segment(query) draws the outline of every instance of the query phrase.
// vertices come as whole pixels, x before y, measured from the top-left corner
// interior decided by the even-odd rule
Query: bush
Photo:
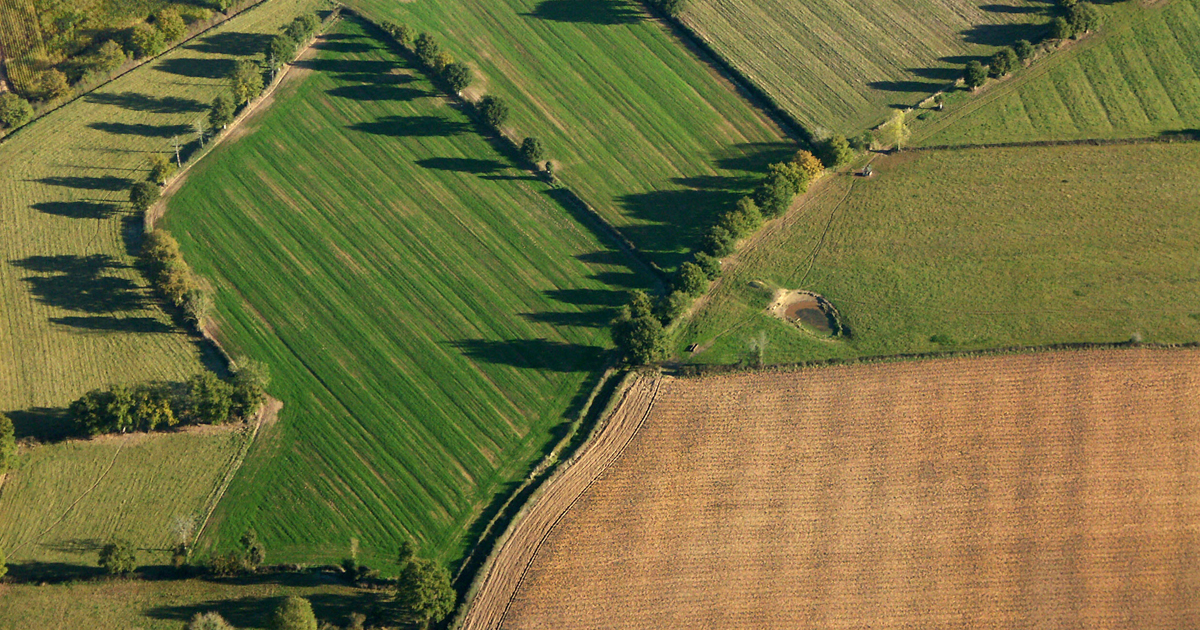
[[[709,279],[703,269],[697,264],[690,262],[686,262],[681,265],[675,281],[675,288],[686,293],[691,296],[696,297],[702,296],[708,290]]]
[[[17,446],[15,440],[15,431],[14,426],[10,418],[0,412],[0,474],[3,474],[12,469],[15,463],[17,452]]]
[[[437,58],[441,52],[441,48],[433,36],[427,33],[421,33],[416,39],[413,46],[413,51],[421,63],[428,68],[433,68]]]
[[[1072,35],[1076,35],[1088,32],[1094,30],[1100,25],[1101,19],[1101,15],[1098,9],[1094,5],[1089,2],[1080,2],[1068,10],[1067,19],[1073,31]]]
[[[226,622],[223,617],[216,612],[209,612],[207,613],[196,613],[186,625],[184,630],[235,630],[233,626]]]
[[[239,59],[236,63],[234,68],[229,76],[234,103],[240,105],[249,101],[260,94],[264,88],[263,76],[258,64],[248,59]]]
[[[255,572],[261,564],[265,561],[266,553],[265,547],[259,540],[254,529],[248,529],[239,540],[243,551],[243,561],[246,568],[249,572]]]
[[[289,596],[274,610],[267,624],[268,630],[317,630],[317,622],[309,600],[299,597]]]
[[[208,569],[214,576],[221,577],[228,577],[240,574],[244,571],[244,566],[243,559],[237,552],[230,552],[225,554],[218,554],[211,557],[208,563]]]
[[[7,575],[8,570],[6,561],[7,561],[6,555],[3,549],[0,547],[0,579]]]
[[[708,280],[715,280],[720,276],[722,268],[720,260],[704,252],[698,252],[695,256],[695,264],[699,266]]]
[[[115,539],[100,550],[98,558],[98,563],[100,567],[105,569],[110,575],[126,575],[135,571],[137,567],[136,552],[132,544],[125,540]]]
[[[995,53],[991,60],[989,68],[989,74],[994,77],[1001,77],[1009,74],[1016,68],[1019,62],[1018,56],[1014,49],[1010,48],[1003,48]]]
[[[175,172],[176,166],[169,158],[162,154],[153,154],[148,159],[149,173],[146,181],[161,185]]]
[[[233,387],[221,380],[211,372],[202,372],[189,379],[186,384],[185,413],[190,421],[203,424],[221,424],[229,421],[233,405]]]
[[[160,198],[160,190],[158,185],[148,181],[135,182],[130,188],[129,199],[135,210],[140,212],[144,212]]]
[[[208,116],[210,126],[216,129],[223,129],[234,120],[235,105],[229,96],[223,94],[217,96],[212,103]]]
[[[966,87],[973,90],[983,85],[986,80],[987,72],[982,64],[979,61],[973,60],[966,65],[963,79]]]
[[[145,23],[139,23],[133,27],[132,31],[128,34],[127,44],[125,48],[131,52],[136,59],[156,55],[162,52],[165,47],[164,35],[160,30],[156,29]]]
[[[445,68],[454,62],[453,56],[449,53],[445,51],[440,51],[434,58],[431,67],[435,72],[440,73],[444,72]]]
[[[155,16],[155,27],[161,32],[163,37],[166,42],[174,42],[182,39],[186,33],[186,25],[184,21],[177,11],[169,9],[162,9]]]
[[[1021,61],[1029,60],[1034,54],[1034,46],[1027,40],[1018,40],[1013,46],[1013,50]]]
[[[817,156],[822,163],[829,168],[836,168],[849,162],[853,157],[853,152],[846,138],[841,135],[835,135],[819,143],[817,147]]]
[[[472,78],[472,74],[470,69],[466,64],[459,62],[452,62],[445,65],[442,71],[441,76],[453,92],[458,93],[465,89],[471,84]]]
[[[70,86],[65,74],[57,69],[51,68],[40,73],[38,81],[38,96],[43,100],[52,100],[70,95]]]
[[[540,140],[535,137],[526,137],[523,141],[520,147],[520,153],[524,159],[536,167],[544,157],[544,149]]]
[[[499,97],[489,95],[482,98],[476,106],[477,110],[484,121],[487,125],[495,130],[499,131],[500,127],[507,121],[509,114],[509,109],[507,103]]]
[[[1070,23],[1064,17],[1055,17],[1051,22],[1051,38],[1060,40],[1069,38],[1073,36],[1075,32]]]
[[[12,92],[0,93],[0,126],[7,128],[16,128],[25,124],[33,117],[33,110],[28,101]]]
[[[246,420],[256,412],[266,400],[266,388],[270,382],[268,369],[265,364],[239,357],[232,380],[233,392],[232,398],[235,414]]]
[[[390,22],[384,22],[381,26],[393,39],[403,47],[407,49],[411,49],[415,33],[414,29],[406,24]]]

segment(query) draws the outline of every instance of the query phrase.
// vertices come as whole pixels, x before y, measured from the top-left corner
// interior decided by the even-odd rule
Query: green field
[[[792,0],[692,0],[681,19],[725,58],[812,132],[854,135],[887,119],[894,104],[911,106],[959,78],[966,59],[991,54],[996,48],[1023,38],[1037,41],[1047,21],[1042,3],[1020,0],[983,4],[961,0],[874,1],[826,0],[799,2]]]
[[[319,620],[343,626],[352,612],[368,613],[374,594],[335,584],[312,585],[312,579],[282,575],[266,583],[250,584],[196,580],[146,581],[134,580],[107,580],[69,584],[33,585],[0,585],[0,628],[37,628],[41,630],[78,630],[82,628],[102,630],[179,630],[190,617],[198,612],[216,611],[240,630],[252,630],[265,627],[266,617],[284,596],[295,595],[310,599]]]
[[[269,363],[273,374],[271,393],[286,402],[279,423],[259,441],[219,509],[222,542],[234,540],[247,525],[254,525],[276,557],[304,561],[343,558],[353,537],[360,539],[365,557],[387,566],[401,537],[414,536],[430,556],[453,561],[471,544],[471,524],[506,485],[518,481],[593,385],[608,344],[605,325],[630,288],[646,280],[553,200],[552,189],[511,164],[419,74],[351,20],[344,20],[318,46],[315,58],[300,62],[303,75],[282,85],[271,108],[251,125],[249,135],[218,147],[195,168],[170,202],[165,225],[182,242],[187,259],[216,287],[219,335],[231,347]]]
[[[37,572],[53,563],[94,566],[99,548],[113,536],[128,539],[141,549],[141,562],[148,564],[168,564],[174,539],[170,529],[177,519],[189,519],[201,524],[215,503],[222,481],[244,451],[249,429],[198,429],[181,434],[108,436],[85,442],[73,441],[37,447],[25,453],[16,469],[10,472],[0,494],[0,546],[7,553],[9,565],[24,565],[22,572]]]
[[[1200,190],[1200,143],[1096,147],[1068,147],[911,152],[876,160],[878,174],[870,180],[843,174],[816,186],[804,203],[759,242],[738,253],[732,271],[722,278],[707,304],[680,330],[679,349],[694,343],[713,345],[692,358],[696,362],[723,363],[747,359],[750,341],[766,340],[765,361],[772,363],[844,357],[1074,342],[1121,342],[1138,333],[1147,342],[1187,342],[1200,340],[1200,223],[1194,201]],[[764,313],[772,288],[811,289],[830,298],[854,333],[850,340],[830,341],[805,333]]]
[[[482,90],[508,99],[514,111],[507,131],[518,140],[527,134],[542,138],[549,156],[560,163],[555,173],[661,266],[673,269],[711,224],[765,171],[766,164],[794,153],[792,146],[746,102],[632,0],[499,0],[485,3],[456,0],[406,3],[361,0],[350,3],[379,18],[399,21],[432,33],[458,58],[476,67]]]
[[[993,86],[973,98],[968,98],[949,106],[943,118],[921,134],[923,145],[946,145],[1041,140],[1142,137],[1200,128],[1200,3],[1196,0],[1176,0],[1149,9],[1132,2],[1107,9],[1108,21],[1099,33],[1052,55],[1002,84]]]

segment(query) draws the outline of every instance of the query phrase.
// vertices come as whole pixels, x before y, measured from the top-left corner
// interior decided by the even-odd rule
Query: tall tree
[[[98,558],[98,565],[112,575],[126,575],[135,571],[137,567],[136,550],[130,542],[120,539],[115,539],[101,548]]]
[[[260,94],[263,89],[263,77],[260,67],[256,62],[245,59],[239,59],[229,77],[235,105],[240,105],[249,101]]]
[[[973,90],[983,85],[987,77],[987,72],[983,65],[977,60],[972,60],[966,65],[963,79],[966,87]]]

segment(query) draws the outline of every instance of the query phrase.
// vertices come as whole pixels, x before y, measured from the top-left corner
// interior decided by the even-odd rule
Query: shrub
[[[434,71],[439,73],[443,72],[448,65],[454,63],[454,59],[452,55],[445,51],[440,51],[434,58],[431,67]]]
[[[65,74],[57,69],[51,68],[40,73],[38,81],[38,94],[39,98],[49,101],[69,95],[71,90],[69,83]]]
[[[231,385],[222,381],[211,372],[202,372],[189,379],[186,384],[185,413],[191,421],[204,424],[221,424],[228,421],[233,407],[233,389]]]
[[[675,288],[684,292],[694,297],[698,297],[704,294],[708,288],[709,280],[703,269],[697,264],[690,262],[686,262],[681,265],[675,281]]]
[[[544,157],[544,149],[540,140],[535,137],[526,137],[521,144],[520,151],[522,157],[530,163],[536,166]]]
[[[175,164],[163,154],[153,154],[148,159],[149,173],[146,181],[161,185],[175,172],[176,168]]]
[[[128,35],[126,49],[130,51],[136,59],[156,55],[162,52],[165,47],[164,35],[160,30],[156,29],[145,23],[138,23]]]
[[[0,475],[13,468],[17,453],[17,446],[15,440],[15,431],[14,426],[10,418],[0,412]]]
[[[1027,40],[1018,40],[1013,46],[1013,50],[1021,61],[1024,61],[1030,59],[1034,53],[1033,45]]]
[[[7,575],[6,554],[2,548],[0,548],[0,579]]]
[[[230,552],[225,554],[218,554],[211,557],[208,563],[208,569],[214,576],[221,577],[227,577],[237,575],[244,571],[244,566],[243,559],[237,552]]]
[[[472,74],[470,69],[466,64],[459,62],[452,62],[445,65],[441,72],[442,77],[453,92],[458,93],[465,89],[471,84],[472,78]]]
[[[33,110],[28,101],[12,92],[0,93],[0,126],[7,128],[15,128],[24,125],[32,118]]]
[[[264,86],[262,73],[257,63],[247,59],[239,59],[236,63],[234,68],[229,76],[234,103],[240,105],[249,101],[261,93]]]
[[[159,199],[160,195],[160,191],[159,186],[149,181],[135,182],[130,188],[129,199],[135,210],[141,212],[145,211]]]
[[[234,413],[245,420],[255,413],[266,400],[266,389],[270,381],[268,369],[265,364],[243,358],[239,358],[232,380]]]
[[[413,51],[421,63],[427,67],[432,68],[438,56],[441,52],[441,48],[433,36],[427,33],[421,33],[416,39],[413,46]]]
[[[177,11],[169,9],[162,9],[155,16],[155,27],[161,32],[163,37],[166,42],[173,42],[182,39],[186,33],[186,25],[184,21]]]
[[[853,152],[846,138],[841,135],[834,135],[820,143],[817,148],[818,152],[817,156],[824,165],[830,168],[835,168],[843,165],[849,162],[853,157]]]
[[[225,12],[229,10],[233,4],[233,0],[210,0],[211,5],[214,9],[218,11]]]
[[[1003,48],[995,53],[991,60],[989,74],[994,77],[1001,77],[1010,73],[1015,69],[1019,62],[1018,56],[1014,49],[1010,48]]]
[[[700,267],[708,280],[715,280],[720,276],[722,268],[720,260],[704,252],[698,252],[695,256],[695,264]]]
[[[476,106],[479,113],[486,124],[492,128],[498,131],[503,124],[507,121],[509,114],[509,109],[507,103],[499,97],[489,95],[482,98]]]
[[[226,622],[224,618],[216,612],[209,612],[207,613],[196,613],[186,625],[184,630],[235,630],[233,626]]]
[[[217,129],[223,129],[233,121],[235,109],[235,105],[229,96],[223,94],[217,96],[212,103],[208,116],[210,126]]]
[[[1055,17],[1051,22],[1051,38],[1060,40],[1072,37],[1075,33],[1070,22],[1062,17]]]
[[[309,601],[301,597],[289,596],[274,610],[267,624],[268,630],[317,630],[317,621]]]
[[[406,24],[390,22],[384,22],[381,27],[398,43],[403,47],[407,49],[411,49],[415,33],[413,28]]]
[[[254,529],[248,529],[239,540],[243,550],[243,561],[245,566],[248,571],[253,572],[265,561],[266,553],[265,547],[259,540]]]
[[[99,552],[98,561],[99,566],[104,569],[111,575],[126,575],[135,571],[137,567],[136,552],[132,544],[127,541],[119,539],[115,539],[103,547]]]
[[[973,90],[983,85],[986,80],[987,72],[982,64],[976,60],[972,60],[966,64],[963,79],[966,87]]]
[[[1068,10],[1067,19],[1073,31],[1073,35],[1081,34],[1094,30],[1100,25],[1101,19],[1101,15],[1098,9],[1094,5],[1089,2],[1080,2]]]

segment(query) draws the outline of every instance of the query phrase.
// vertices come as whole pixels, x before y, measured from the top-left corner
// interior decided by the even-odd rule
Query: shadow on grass
[[[468,133],[472,128],[466,123],[437,116],[389,116],[374,121],[354,123],[348,127],[353,130],[372,134],[396,137],[445,137]]]
[[[1022,39],[1033,42],[1040,41],[1048,33],[1048,26],[1044,24],[1018,23],[1009,23],[1007,24],[981,24],[973,26],[962,33],[963,40],[968,43],[989,46],[1008,46]]]
[[[146,615],[154,619],[178,621],[182,624],[198,613],[217,612],[232,625],[239,628],[266,627],[271,613],[283,602],[284,596],[263,597],[259,596],[246,596],[229,599],[213,599],[194,604],[156,606],[146,611]],[[383,624],[393,626],[397,613],[385,592],[362,590],[350,595],[318,593],[305,596],[312,605],[314,613],[319,623],[349,624],[351,613],[365,614],[369,625]]]
[[[360,101],[408,101],[419,97],[433,96],[428,92],[417,88],[405,87],[399,84],[385,83],[368,83],[360,85],[345,85],[328,90],[327,93],[332,96]]]
[[[74,433],[68,410],[64,408],[36,407],[28,409],[4,412],[13,422],[16,440],[31,439],[41,442],[55,442],[71,437]]]
[[[93,92],[83,97],[85,101],[92,103],[112,105],[133,111],[152,113],[175,113],[204,112],[209,109],[209,105],[193,99],[170,97],[155,97],[133,92],[112,93],[100,92]]]
[[[10,262],[14,267],[34,273],[22,279],[39,302],[52,307],[84,313],[105,314],[117,311],[131,311],[143,309],[146,304],[146,296],[142,288],[128,278],[110,275],[111,271],[128,268],[110,256],[95,254],[84,256],[73,255],[33,256]]]
[[[184,46],[184,48],[207,54],[219,54],[245,57],[261,54],[266,50],[273,36],[272,34],[260,33],[230,32],[222,32],[203,37]]]
[[[541,339],[517,339],[500,341],[481,339],[469,339],[449,342],[451,346],[460,350],[471,359],[487,363],[507,365],[520,368],[566,373],[586,371],[593,369],[605,349],[597,346]]]
[[[131,179],[107,175],[105,176],[53,176],[32,180],[46,185],[57,186],[86,190],[123,191],[128,190],[132,183]]]
[[[119,209],[117,205],[111,203],[80,200],[78,201],[66,201],[44,202],[32,204],[30,207],[41,212],[52,215],[78,219],[106,219],[115,214]]]
[[[524,15],[552,21],[607,25],[630,24],[642,21],[646,17],[637,6],[626,0],[543,0],[532,12]]]
[[[228,77],[233,71],[236,65],[236,61],[228,58],[171,58],[160,61],[154,68],[170,74],[192,78],[219,79]]]
[[[136,135],[147,137],[169,138],[190,133],[192,128],[187,125],[163,125],[135,124],[112,122],[92,122],[87,125],[88,127],[109,133],[123,135]]]
[[[475,174],[489,174],[508,167],[508,165],[497,160],[487,159],[457,158],[428,158],[415,162],[421,167],[429,169],[451,171]]]
[[[113,333],[111,332],[150,334],[163,334],[179,332],[176,328],[158,319],[150,317],[127,317],[97,316],[87,317],[70,316],[64,317],[50,318],[50,323],[71,327],[83,331],[90,331],[98,333]]]

